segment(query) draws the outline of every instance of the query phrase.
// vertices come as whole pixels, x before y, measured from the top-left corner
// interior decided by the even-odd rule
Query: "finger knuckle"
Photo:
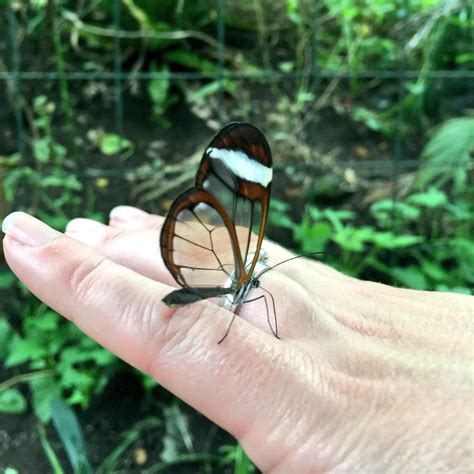
[[[76,300],[82,304],[86,304],[92,299],[97,297],[100,292],[101,284],[101,276],[107,263],[106,259],[95,255],[94,257],[90,257],[75,264],[73,268],[69,272],[67,279],[68,284]]]
[[[165,314],[161,311],[162,316],[159,326],[155,332],[150,345],[155,348],[154,355],[150,360],[149,373],[156,374],[163,363],[164,360],[173,360],[178,353],[183,354],[194,359],[202,356],[198,352],[209,345],[204,343],[203,338],[208,337],[210,332],[212,335],[214,331],[208,331],[205,327],[208,317],[214,316],[212,306],[205,303],[195,303],[197,304],[188,305],[177,308],[170,309]]]
[[[116,247],[120,247],[127,233],[126,231],[119,229],[113,229],[109,227],[102,231],[102,235],[100,237],[100,244],[102,248],[108,249],[112,249]]]
[[[162,347],[164,351],[171,351],[180,348],[189,343],[192,338],[193,328],[200,322],[202,314],[202,304],[192,304],[173,309],[166,317],[159,333],[158,336],[162,342]]]

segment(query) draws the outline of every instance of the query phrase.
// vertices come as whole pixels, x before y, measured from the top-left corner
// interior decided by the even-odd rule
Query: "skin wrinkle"
[[[468,371],[459,366],[463,370],[453,371],[452,364],[452,358],[444,357],[435,350],[426,350],[422,345],[414,346],[412,352],[401,351],[397,346],[381,345],[378,339],[357,342],[353,345],[357,358],[351,358],[357,362],[353,364],[348,360],[339,360],[337,355],[343,353],[335,346],[330,356],[337,364],[338,370],[356,379],[376,378],[387,379],[391,373],[397,373],[399,379],[410,380],[414,377],[419,377],[422,373],[425,380],[431,379],[435,384],[441,375],[449,377],[454,381],[465,379]],[[423,360],[424,364],[421,369],[416,363],[417,360]],[[373,365],[374,354],[378,354],[377,365]],[[421,357],[416,353],[422,351]]]
[[[115,264],[102,257],[98,257],[93,261],[86,260],[79,263],[65,279],[79,304],[88,307],[96,305],[92,302],[97,299],[97,295],[102,295],[106,294],[108,298],[115,300],[117,307],[115,314],[117,325],[126,327],[137,326],[137,322],[142,326],[138,331],[145,336],[154,333],[147,330],[147,324],[142,324],[147,321],[150,327],[155,326],[158,320],[156,316],[160,312],[154,312],[151,302],[155,296],[148,292],[148,298],[143,299],[143,294],[141,294],[142,299],[138,300],[134,298],[136,285],[135,278],[120,276],[114,271],[108,271],[108,266],[113,268]],[[101,279],[103,274],[112,275],[113,282],[109,280],[105,282]],[[114,288],[114,293],[107,294],[107,288]],[[130,295],[131,299],[124,298],[123,295]],[[116,298],[115,294],[119,294],[123,297]],[[149,346],[145,342],[145,347]]]
[[[307,437],[303,438],[305,440],[302,444],[287,452],[276,463],[264,471],[267,473],[276,474],[280,473],[285,474],[292,471],[291,464],[296,464],[298,467],[298,474],[328,472],[333,468],[322,463],[320,459],[314,459],[316,457],[321,458],[320,453],[324,450],[319,448],[319,440],[315,440],[317,431],[315,428]],[[311,445],[312,456],[311,461],[313,465],[303,470],[300,468],[301,464],[300,459],[305,457],[307,453],[303,452]],[[314,451],[318,453],[315,457]],[[310,458],[307,458],[306,465]]]
[[[255,376],[253,370],[249,370],[239,385],[246,387],[252,387],[253,394],[248,394],[248,403],[251,407],[255,399],[261,399],[269,387],[280,387],[278,391],[272,390],[270,399],[275,403],[267,403],[260,411],[260,415],[271,422],[267,426],[263,426],[257,420],[251,419],[251,425],[247,429],[250,433],[262,430],[266,433],[265,437],[282,438],[283,445],[288,442],[288,433],[296,435],[294,425],[289,431],[287,424],[292,424],[290,413],[300,413],[304,411],[300,396],[294,397],[295,393],[300,394],[308,393],[307,387],[300,376],[305,371],[299,368],[301,364],[295,363],[294,359],[300,356],[292,351],[284,351],[282,355],[265,353],[264,363],[260,366],[264,370],[265,378],[260,375]],[[287,383],[275,385],[274,379],[286,379]],[[278,366],[273,359],[285,362],[276,370]],[[261,360],[258,353],[253,359]],[[253,383],[246,378],[253,379]],[[255,387],[255,380],[259,382]],[[256,429],[252,426],[257,423]],[[301,389],[297,388],[302,385]]]
[[[201,344],[202,334],[209,334],[207,327],[220,308],[207,302],[200,302],[195,304],[176,308],[167,308],[168,314],[165,320],[165,325],[158,330],[155,334],[151,345],[156,351],[156,356],[150,359],[148,367],[149,373],[158,379],[162,369],[166,369],[166,361],[171,360],[179,354],[180,357],[188,357],[192,360],[196,360],[196,348],[203,351],[207,344]],[[215,331],[210,331],[211,337],[216,337]]]
[[[90,302],[100,294],[103,286],[100,281],[102,267],[110,265],[110,263],[105,258],[93,256],[86,260],[74,262],[69,268],[65,270],[65,282],[69,287],[77,301],[86,306],[90,306]]]
[[[143,351],[146,355],[144,357],[145,363],[144,372],[151,376],[150,367],[150,362],[153,358],[154,351],[156,347],[154,344],[154,340],[157,334],[161,332],[163,324],[167,320],[166,316],[160,315],[162,313],[161,302],[157,301],[155,296],[152,292],[148,292],[145,298],[138,299],[131,295],[131,301],[124,304],[120,317],[123,320],[127,321],[127,325],[140,324],[139,332],[144,335]],[[139,315],[138,322],[136,315]]]
[[[388,339],[393,340],[397,334],[393,327],[382,321],[381,321],[376,317],[378,305],[370,300],[368,307],[372,308],[359,316],[354,316],[354,313],[346,308],[335,305],[331,305],[331,313],[336,320],[343,326],[354,334],[365,338],[374,338],[378,340],[383,339]]]
[[[209,370],[209,374],[214,373],[214,378],[225,377],[227,381],[234,380],[230,385],[244,387],[253,387],[252,391],[259,393],[259,386],[266,387],[269,375],[267,370],[261,370],[261,356],[255,353],[255,347],[250,351],[243,351],[243,352],[253,356],[250,360],[242,357],[242,351],[234,352],[228,347],[226,355],[222,360],[222,354],[219,355],[221,362],[217,368],[214,361],[218,359],[211,356],[203,349],[210,344],[202,344],[198,337],[194,337],[192,333],[195,327],[194,325],[192,330],[188,332],[189,336],[185,341],[189,341],[189,345],[182,351],[182,345],[179,346],[173,345],[171,350],[168,349],[165,356],[160,357],[162,363],[164,359],[166,367],[166,360],[188,358],[193,361],[206,358],[210,359]],[[251,413],[253,410],[255,395],[246,397],[244,393],[240,396],[242,400],[241,407],[245,409],[245,399],[249,399],[248,403]],[[162,366],[158,365],[150,369],[158,379],[162,373]],[[262,382],[254,388],[252,382],[256,379]],[[239,437],[243,434],[237,430],[234,434]],[[207,334],[203,327],[199,334]],[[211,344],[215,344],[216,349],[222,347],[211,341]],[[196,358],[195,348],[198,348],[198,357]],[[256,363],[260,364],[256,368],[251,365]],[[219,308],[215,307],[215,311],[223,311]],[[205,319],[209,319],[208,314]],[[264,368],[268,367],[267,363]]]
[[[272,472],[275,466],[282,464],[284,460],[290,455],[294,445],[293,438],[298,439],[307,439],[315,430],[316,426],[315,414],[308,410],[314,400],[307,400],[311,393],[318,393],[321,382],[316,390],[312,388],[308,389],[307,383],[303,383],[299,374],[295,375],[295,367],[301,367],[301,373],[306,380],[308,372],[301,366],[305,362],[297,363],[291,362],[291,359],[300,358],[299,354],[295,353],[286,357],[288,361],[284,366],[290,380],[285,383],[281,384],[281,391],[272,393],[273,399],[278,402],[270,404],[273,408],[265,418],[275,421],[275,426],[270,425],[264,428],[265,435],[265,438],[271,437],[279,441],[281,448],[278,453],[279,460],[274,462],[273,467],[265,467],[264,472]],[[325,421],[323,416],[319,416],[317,421],[321,424]],[[294,427],[293,421],[295,417],[301,421]],[[305,359],[311,364],[313,364],[309,357]],[[260,426],[260,431],[264,427]],[[314,376],[309,378],[314,379]]]
[[[365,404],[359,409],[355,410],[354,404],[351,404],[347,413],[346,414],[346,418],[357,418],[357,423],[349,427],[349,424],[343,425],[340,429],[339,435],[343,442],[333,446],[329,457],[333,459],[333,466],[331,471],[338,472],[338,468],[344,465],[344,460],[351,459],[358,459],[360,448],[360,439],[370,423],[370,416],[374,407],[369,405],[368,409]]]
[[[412,343],[414,347],[420,347],[420,341],[422,341],[426,344],[428,338],[433,347],[433,351],[439,352],[439,346],[444,347],[442,343],[443,338],[451,338],[451,335],[438,335],[431,326],[427,323],[422,333],[419,332],[412,337]],[[407,334],[406,330],[409,326],[403,324],[398,331],[394,326],[393,329],[393,335],[403,331],[404,335],[404,344],[406,345],[407,340],[406,338]],[[398,313],[398,318],[392,318],[391,321],[397,321],[399,325],[403,319],[400,315],[403,315],[403,311]],[[399,308],[405,306],[404,300],[397,298],[397,303],[395,307]],[[373,303],[368,299],[360,306],[365,308],[370,307]],[[340,319],[337,310],[336,306],[333,311],[337,319]],[[385,306],[390,307],[390,303],[392,306],[394,305],[393,300],[385,303]],[[374,307],[376,308],[384,306],[384,301],[378,304]],[[423,303],[416,302],[412,304],[422,305],[420,307],[424,307]],[[405,319],[408,321],[412,319],[407,316]],[[373,315],[378,311],[375,308],[374,310]],[[356,329],[354,323],[352,328]],[[360,310],[357,314],[361,314]],[[384,319],[388,319],[386,315]],[[374,318],[371,313],[371,318]],[[453,329],[453,334],[456,332]],[[438,338],[442,338],[439,341]],[[389,298],[394,298],[390,296]]]
[[[372,405],[369,409],[365,408],[363,412],[359,410],[355,413],[358,421],[355,425],[356,429],[349,429],[341,438],[346,439],[351,438],[358,446],[358,451],[353,458],[348,457],[343,461],[340,462],[340,472],[355,471],[366,471],[369,465],[385,465],[380,463],[380,450],[374,450],[373,440],[367,438],[361,446],[360,440],[365,438],[359,435],[365,430],[370,431],[374,418],[369,416],[374,408],[377,408],[376,412],[379,423],[377,430],[379,439],[383,441],[385,448],[381,450],[382,455],[385,456],[391,452],[397,452],[395,448],[398,439],[408,430],[400,422],[403,418],[403,414],[407,405],[403,403],[396,402],[389,405],[386,405],[379,408]],[[361,421],[359,421],[361,413],[363,416],[362,420],[366,420],[367,424],[363,427]],[[394,428],[396,426],[395,432],[391,434],[389,430]],[[406,448],[406,443],[401,444]]]

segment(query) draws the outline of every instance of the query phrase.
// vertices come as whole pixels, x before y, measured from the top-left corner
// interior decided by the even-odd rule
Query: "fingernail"
[[[45,245],[53,240],[61,234],[39,220],[23,212],[13,212],[4,218],[2,225],[2,231],[7,235],[18,242],[30,246],[37,247]]]
[[[134,207],[121,205],[114,208],[110,211],[109,218],[112,219],[126,222],[145,217],[148,215],[146,212]]]
[[[103,226],[103,224],[99,222],[95,221],[91,219],[81,218],[77,218],[72,220],[67,224],[66,229],[66,233],[77,233],[88,232]]]

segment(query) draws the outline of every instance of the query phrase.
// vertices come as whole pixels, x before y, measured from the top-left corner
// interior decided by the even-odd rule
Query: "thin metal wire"
[[[225,92],[224,79],[226,71],[225,70],[225,3],[224,5],[225,0],[217,0],[217,9],[218,13],[217,24],[217,35],[219,47],[218,54],[218,63],[220,86],[220,91],[219,95],[221,109],[225,115]]]
[[[114,38],[114,53],[113,57],[114,65],[114,93],[115,115],[115,127],[118,134],[122,137],[123,131],[123,106],[122,83],[122,63],[121,40],[117,34]],[[120,30],[121,0],[114,0],[113,5],[113,23],[115,32]]]
[[[49,80],[57,80],[64,79],[73,81],[106,80],[115,81],[118,77],[121,81],[134,80],[166,79],[177,80],[221,79],[243,79],[266,80],[270,78],[279,80],[290,79],[300,79],[304,77],[318,77],[324,79],[332,79],[336,78],[347,79],[415,79],[419,77],[425,78],[452,79],[469,79],[474,78],[474,70],[432,70],[428,71],[406,70],[370,70],[357,72],[353,71],[327,71],[319,70],[303,72],[284,72],[277,70],[264,70],[252,72],[235,71],[201,72],[179,72],[141,71],[133,72],[121,71],[117,73],[113,71],[84,72],[80,71],[67,73],[63,76],[56,72],[28,71],[13,71],[0,71],[0,80],[13,80],[17,78],[24,81]]]
[[[340,170],[348,168],[357,171],[370,171],[370,170],[393,173],[393,164],[391,158],[386,160],[353,160],[339,161],[336,168]],[[108,169],[102,168],[84,168],[83,170],[77,171],[69,171],[68,173],[79,178],[122,177],[133,176],[136,172],[135,168]],[[329,169],[329,165],[317,162],[313,163],[296,162],[293,161],[289,162],[278,163],[273,166],[275,172],[285,172],[291,169],[291,173],[320,170],[324,171]],[[398,163],[399,170],[412,170],[417,169],[426,164],[426,160],[416,159],[404,159]],[[432,163],[431,166],[435,169],[452,169],[455,163]],[[140,180],[150,178],[156,175],[156,171],[150,169],[149,173],[144,172],[140,174]],[[45,176],[50,175],[54,168],[44,168],[36,173],[40,176]],[[474,170],[474,159],[469,168]],[[330,169],[334,170],[336,166],[332,165]]]
[[[398,183],[400,171],[400,164],[402,161],[405,148],[404,135],[402,129],[404,118],[403,98],[405,97],[405,83],[406,79],[399,75],[397,87],[397,96],[398,108],[397,112],[394,145],[394,156],[392,160],[392,197],[393,203],[391,215],[392,225],[395,223],[396,215],[395,203],[398,190]],[[404,48],[399,48],[398,53],[398,71],[401,72],[405,69],[406,60]],[[402,22],[406,21],[409,10],[409,0],[403,0],[402,7],[399,13],[404,16],[400,19]],[[404,28],[399,28],[397,34],[398,44],[405,44],[406,40],[406,32]]]
[[[114,49],[113,53],[114,69],[114,106],[115,130],[118,135],[122,140],[124,128],[123,124],[124,112],[121,75],[122,71],[122,62],[121,39],[117,33],[114,37]],[[125,202],[126,198],[126,187],[121,179],[124,175],[123,162],[118,159],[118,174],[116,175],[115,188],[117,202]],[[121,25],[121,0],[113,0],[113,23],[114,31],[119,32]]]
[[[7,10],[9,37],[9,43],[10,55],[12,62],[11,66],[12,70],[9,74],[8,80],[12,81],[14,94],[14,102],[13,106],[16,128],[16,138],[17,148],[21,156],[25,156],[24,124],[23,120],[22,107],[21,78],[20,65],[20,56],[17,35],[17,24],[15,14],[10,0],[8,1]]]

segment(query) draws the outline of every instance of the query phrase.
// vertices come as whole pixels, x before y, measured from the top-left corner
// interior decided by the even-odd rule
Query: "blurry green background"
[[[264,131],[272,147],[276,172],[268,236],[297,252],[325,251],[323,261],[348,274],[403,287],[473,294],[474,280],[474,45],[473,4],[467,0],[285,0],[158,0],[32,0],[26,1],[0,0],[0,219],[12,210],[27,210],[61,231],[71,217],[86,216],[105,222],[112,206],[129,203],[156,213],[164,213],[175,195],[191,183],[201,153],[215,131],[231,120],[249,120]],[[256,471],[235,440],[154,382],[125,365],[36,300],[14,277],[0,256],[0,467],[11,472],[252,472]]]

